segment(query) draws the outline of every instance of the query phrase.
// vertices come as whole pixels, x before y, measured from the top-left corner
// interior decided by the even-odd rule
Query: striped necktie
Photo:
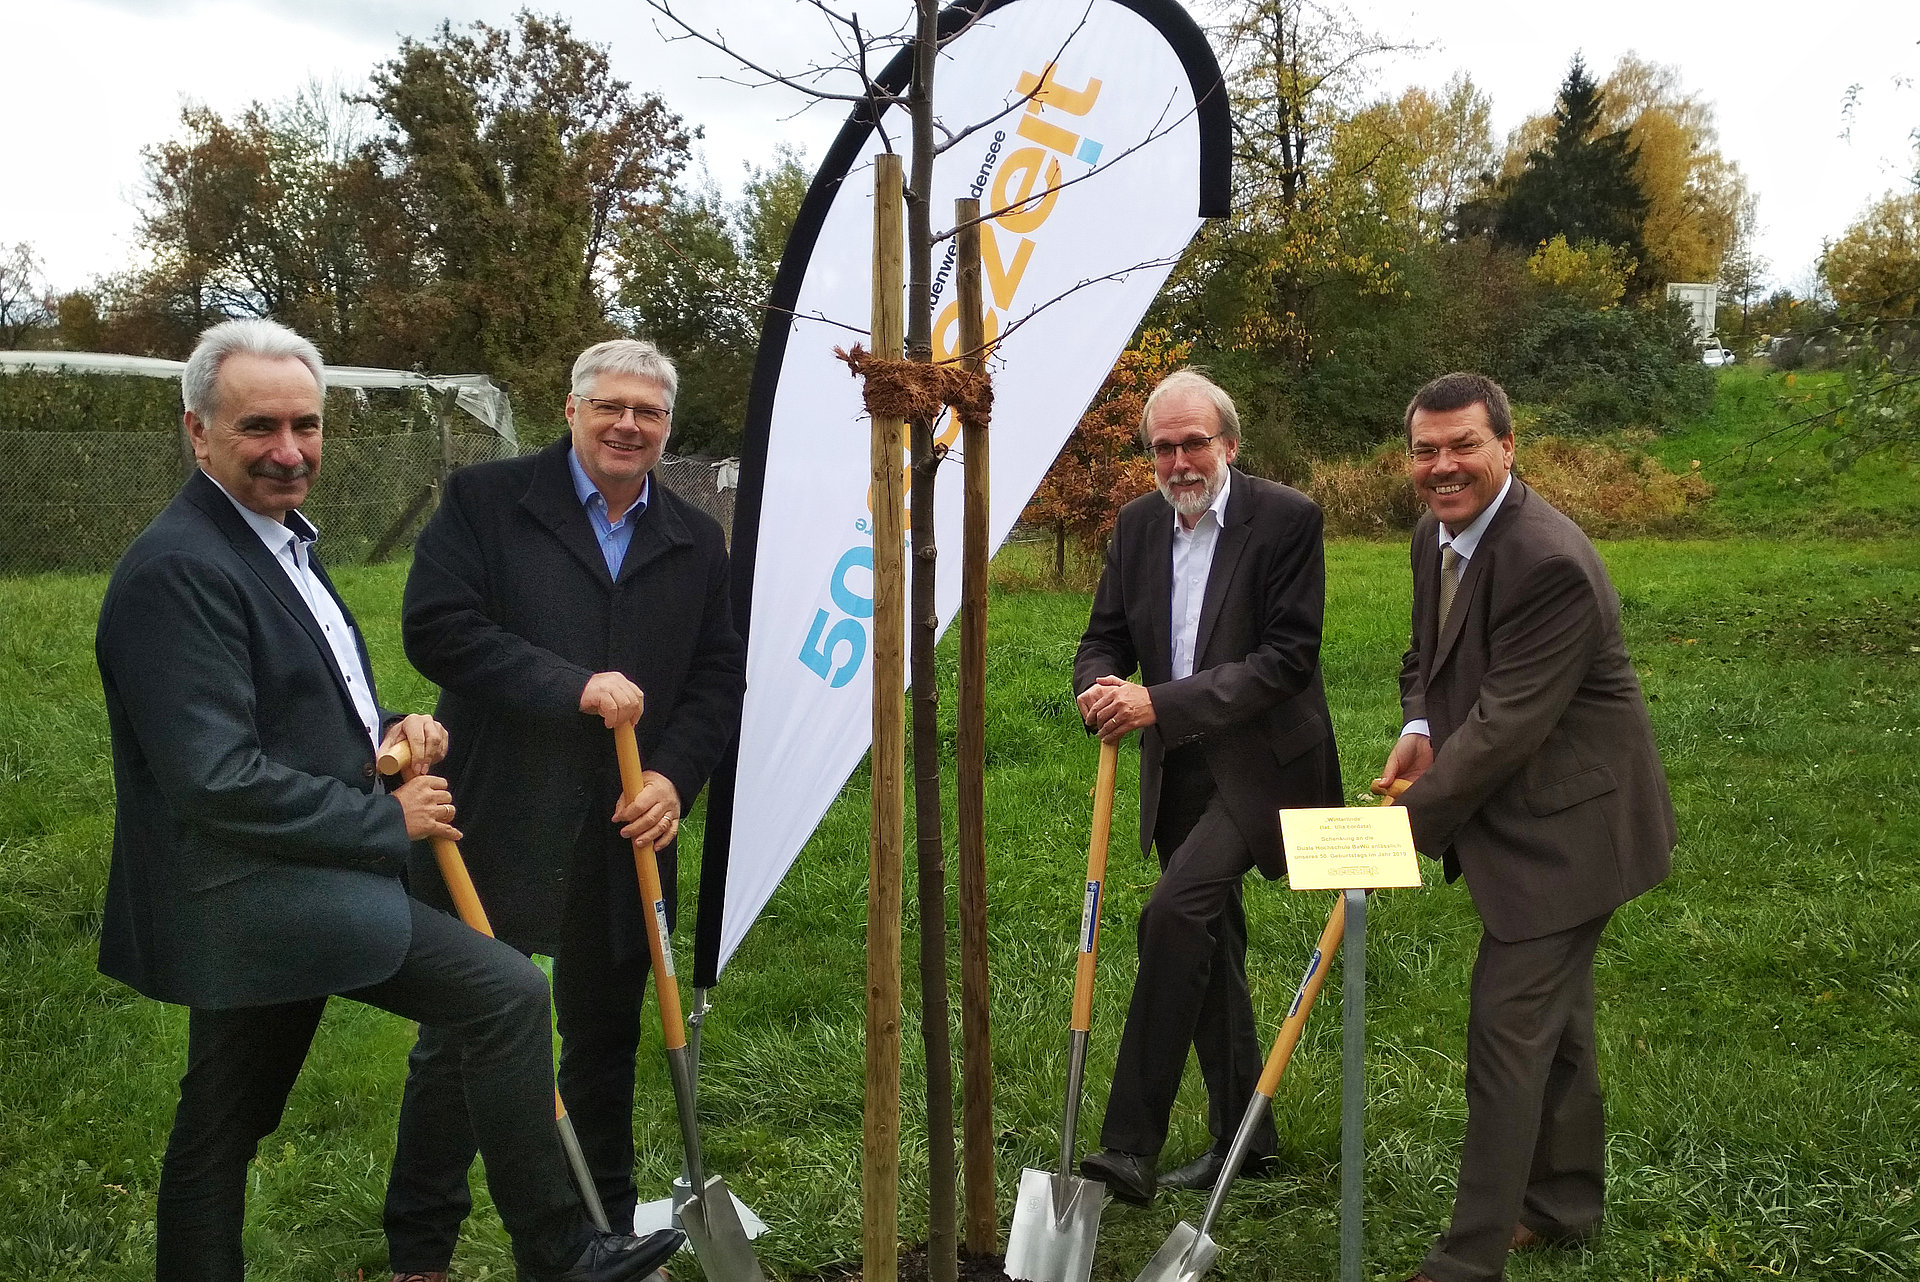
[[[1443,636],[1458,586],[1458,569],[1460,556],[1450,543],[1442,549],[1440,567],[1439,632]]]

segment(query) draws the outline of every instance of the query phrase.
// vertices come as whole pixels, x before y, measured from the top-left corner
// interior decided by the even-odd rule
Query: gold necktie
[[[1440,567],[1439,632],[1443,636],[1458,586],[1458,568],[1460,557],[1450,543],[1442,549]]]

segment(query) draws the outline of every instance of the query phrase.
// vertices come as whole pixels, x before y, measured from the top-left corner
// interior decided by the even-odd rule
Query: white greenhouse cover
[[[330,387],[375,388],[422,388],[439,391],[454,390],[460,408],[511,444],[518,445],[508,394],[484,374],[431,375],[399,370],[344,366],[325,366],[325,382]],[[149,377],[179,379],[185,362],[120,354],[53,351],[0,351],[0,371],[27,368],[58,369],[80,372],[117,373]]]

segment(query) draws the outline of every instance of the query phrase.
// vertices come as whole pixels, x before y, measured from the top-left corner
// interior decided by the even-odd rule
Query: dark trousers
[[[564,1158],[552,1123],[547,989],[544,978],[525,958],[446,915],[415,902],[410,947],[396,974],[383,982],[339,995],[412,1019],[434,1018],[447,1027],[474,1088],[467,1100],[501,1214],[523,1267],[550,1272],[570,1267],[590,1241],[590,1228],[565,1178]],[[243,1275],[242,1238],[246,1173],[260,1140],[276,1130],[327,1000],[323,998],[263,1007],[189,1011],[188,1063],[156,1201],[158,1282],[239,1282]]]
[[[1488,1282],[1501,1276],[1513,1227],[1522,1223],[1547,1239],[1579,1239],[1594,1233],[1602,1218],[1604,1185],[1604,1118],[1596,1055],[1593,961],[1608,915],[1541,939],[1502,943],[1484,932],[1472,975],[1466,1077],[1468,1116],[1452,1223],[1420,1267],[1434,1282]]]
[[[1163,870],[1137,927],[1139,966],[1120,1046],[1101,1137],[1103,1147],[1153,1156],[1163,1147],[1190,1044],[1197,1055],[1209,1099],[1208,1124],[1216,1146],[1224,1150],[1237,1129],[1263,1067],[1246,975],[1247,930],[1242,899],[1242,879],[1255,862],[1215,789],[1209,769],[1197,752],[1167,755],[1154,840]],[[1270,1116],[1254,1136],[1253,1156],[1269,1156],[1277,1152],[1277,1138]]]
[[[643,996],[650,966],[644,943],[621,931],[625,947],[615,950],[601,846],[595,843],[569,870],[569,892],[554,969],[553,996],[562,1042],[558,1084],[612,1229],[630,1233],[638,1198],[633,1175],[634,1084]],[[423,1022],[411,1057],[383,1218],[391,1266],[395,1272],[446,1270],[453,1255],[461,1224],[472,1207],[467,1175],[477,1148],[462,1099],[472,1097],[473,1079],[443,1026]],[[662,868],[663,883],[673,870],[667,863]],[[545,1052],[551,1064],[550,1037]]]

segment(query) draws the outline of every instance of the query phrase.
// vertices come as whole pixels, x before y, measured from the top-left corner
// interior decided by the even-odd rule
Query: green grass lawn
[[[1606,545],[1673,786],[1683,837],[1671,881],[1619,912],[1600,951],[1600,1028],[1612,1134],[1608,1230],[1594,1249],[1516,1257],[1514,1280],[1920,1277],[1920,903],[1915,761],[1920,749],[1920,551],[1907,541],[1744,540]],[[184,1013],[133,996],[92,969],[111,823],[111,782],[91,637],[103,577],[0,580],[0,1279],[130,1279],[151,1275],[153,1197],[184,1044]],[[710,1162],[772,1225],[760,1254],[780,1274],[810,1271],[858,1254],[866,797],[857,773],[722,980],[706,1038],[703,1100]],[[1025,590],[993,599],[988,740],[991,946],[1002,1225],[1020,1167],[1052,1161],[1095,747],[1081,732],[1065,688],[1086,596]],[[1404,1278],[1448,1215],[1460,1135],[1467,976],[1479,927],[1463,887],[1443,888],[1431,872],[1426,890],[1384,893],[1370,915],[1368,1276]],[[281,1130],[265,1144],[251,1184],[247,1243],[257,1279],[316,1280],[382,1273],[379,1207],[411,1029],[397,1019],[340,1001],[331,1007]],[[1339,1001],[1330,987],[1278,1096],[1280,1176],[1238,1187],[1217,1233],[1224,1251],[1211,1277],[1259,1282],[1332,1278],[1337,1260]],[[1404,546],[1341,541],[1331,546],[1326,670],[1349,792],[1358,802],[1399,726],[1393,680],[1405,635],[1408,592]],[[1125,755],[1082,1143],[1094,1142],[1134,961],[1132,924],[1152,877],[1134,849],[1133,753]],[[1249,891],[1254,1004],[1269,1031],[1283,1010],[1331,899],[1256,881]],[[338,576],[368,632],[386,703],[424,709],[432,691],[404,665],[395,624],[404,568],[381,566]],[[1131,1280],[1178,1217],[1198,1220],[1200,1197],[1106,1210],[1096,1278]],[[665,1066],[644,1052],[639,1125],[642,1180],[662,1192],[678,1163]],[[902,1234],[924,1231],[924,1149],[917,1031],[908,1012]],[[456,1266],[464,1279],[512,1276],[498,1219],[486,1208],[471,1223]],[[1167,1156],[1182,1159],[1204,1142],[1204,1096],[1191,1072]]]
[[[1826,393],[1841,388],[1841,376],[1828,372],[1790,376],[1745,364],[1720,371],[1713,409],[1645,447],[1672,470],[1686,471],[1695,459],[1718,491],[1704,512],[1706,528],[1712,533],[1773,536],[1883,537],[1920,528],[1920,463],[1883,454],[1867,457],[1836,471],[1825,451],[1835,441],[1832,430],[1808,430],[1797,425],[1826,408]]]

